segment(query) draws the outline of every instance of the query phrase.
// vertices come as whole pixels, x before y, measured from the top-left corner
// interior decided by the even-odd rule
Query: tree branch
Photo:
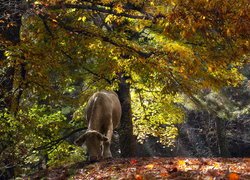
[[[58,139],[52,141],[46,144],[33,149],[34,150],[39,150],[48,149],[52,147],[65,140],[74,134],[78,132],[87,129],[85,128],[80,128],[73,130],[73,131],[66,135]]]
[[[110,38],[106,36],[98,34],[93,33],[95,32],[90,32],[84,29],[77,29],[73,27],[67,25],[59,21],[58,20],[58,25],[62,28],[68,31],[76,33],[86,35],[84,36],[95,37],[102,39],[105,42],[107,42],[113,45],[118,47],[122,47],[126,48],[129,52],[134,52],[140,56],[144,58],[149,58],[153,53],[151,52],[149,53],[134,49],[134,48],[129,46],[125,44],[120,44],[114,41]]]
[[[57,5],[49,6],[46,8],[53,10],[68,8],[71,9],[73,8],[78,9],[82,9],[86,10],[95,11],[103,13],[110,14],[120,17],[125,17],[135,19],[152,20],[153,18],[153,17],[147,14],[145,15],[134,15],[126,13],[125,12],[119,13],[111,9],[107,9],[107,8],[111,8],[107,6],[103,7],[99,5],[92,5],[74,4],[69,4],[65,3],[67,4]],[[127,10],[129,10],[128,8]]]
[[[93,75],[105,80],[110,84],[112,84],[112,81],[105,77],[102,77],[96,73],[89,69],[83,66],[81,66],[83,69]],[[54,36],[47,23],[46,20],[45,16],[44,16],[40,14],[39,15],[39,16],[42,20],[45,27],[45,28],[48,32],[51,37],[55,37]],[[68,54],[64,51],[60,49],[61,53],[71,60],[73,60],[73,58]]]
[[[84,66],[81,66],[84,70],[95,76],[99,77],[100,79],[104,79],[106,81],[110,84],[112,84],[112,81],[105,77],[103,77],[89,69]],[[62,53],[71,60],[73,60],[73,58],[65,52],[66,51],[61,50]]]

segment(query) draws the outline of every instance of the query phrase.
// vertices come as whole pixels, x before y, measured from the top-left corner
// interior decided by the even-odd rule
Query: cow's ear
[[[102,141],[106,141],[104,142],[108,141],[108,138],[106,136],[102,135]]]
[[[74,141],[74,144],[78,145],[79,146],[80,146],[85,142],[86,138],[86,133],[82,135],[80,137]]]

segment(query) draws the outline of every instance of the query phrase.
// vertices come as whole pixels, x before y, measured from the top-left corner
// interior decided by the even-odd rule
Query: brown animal
[[[116,93],[112,91],[104,91],[104,90],[94,94],[89,100],[87,105],[86,112],[86,118],[88,123],[88,127],[87,131],[76,140],[74,144],[81,145],[85,142],[90,157],[90,161],[95,161],[99,160],[103,158],[111,158],[112,156],[110,148],[111,141],[114,129],[117,128],[120,122],[121,114],[121,106],[120,102]]]

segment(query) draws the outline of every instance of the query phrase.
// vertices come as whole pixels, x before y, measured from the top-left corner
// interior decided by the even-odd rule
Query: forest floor
[[[79,163],[69,166],[65,166],[58,168],[48,170],[43,173],[37,173],[30,179],[39,179],[62,180],[66,179],[83,180],[155,180],[162,179],[185,180],[225,180],[250,180],[250,158],[186,158],[178,157],[172,158],[150,157],[147,158],[113,159],[90,164],[86,162]]]

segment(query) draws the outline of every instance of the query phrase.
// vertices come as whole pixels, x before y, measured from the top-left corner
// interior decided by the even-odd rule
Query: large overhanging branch
[[[114,10],[110,9],[110,7],[103,6],[97,5],[92,5],[74,4],[66,4],[68,3],[60,5],[56,5],[48,6],[47,8],[52,10],[63,9],[67,8],[68,9],[82,9],[91,11],[95,11],[107,14],[111,14],[120,17],[125,17],[135,19],[153,20],[154,18],[154,17],[148,14],[139,15],[135,15],[124,12],[122,12],[120,13]],[[125,9],[128,10],[130,9]],[[131,10],[133,10],[132,8]],[[141,11],[140,13],[142,13]]]
[[[166,16],[162,14],[160,14],[154,15],[149,13],[144,10],[144,6],[145,2],[144,4],[143,0],[141,4],[133,4],[132,2],[128,2],[124,3],[122,8],[126,11],[131,11],[131,10],[139,13],[143,15],[140,17],[140,16],[136,19],[141,19],[141,18],[147,20],[155,20],[157,18],[166,18]],[[111,2],[107,4],[105,4],[99,1],[99,2],[95,0],[81,0],[81,2],[88,3],[92,5],[93,6],[98,6],[96,5],[103,7],[111,9],[114,8],[114,2]],[[131,16],[130,18],[132,18]]]
[[[84,35],[90,37],[95,37],[100,39],[113,45],[117,47],[121,47],[125,49],[130,52],[133,52],[138,55],[144,58],[148,58],[154,53],[150,52],[144,52],[136,49],[132,47],[127,44],[121,43],[123,44],[116,42],[107,36],[93,32],[94,31],[89,31],[85,29],[79,29],[69,26],[62,22],[58,20],[57,21],[59,26],[64,29],[70,32],[71,32]],[[54,21],[53,21],[54,23],[56,22]]]

